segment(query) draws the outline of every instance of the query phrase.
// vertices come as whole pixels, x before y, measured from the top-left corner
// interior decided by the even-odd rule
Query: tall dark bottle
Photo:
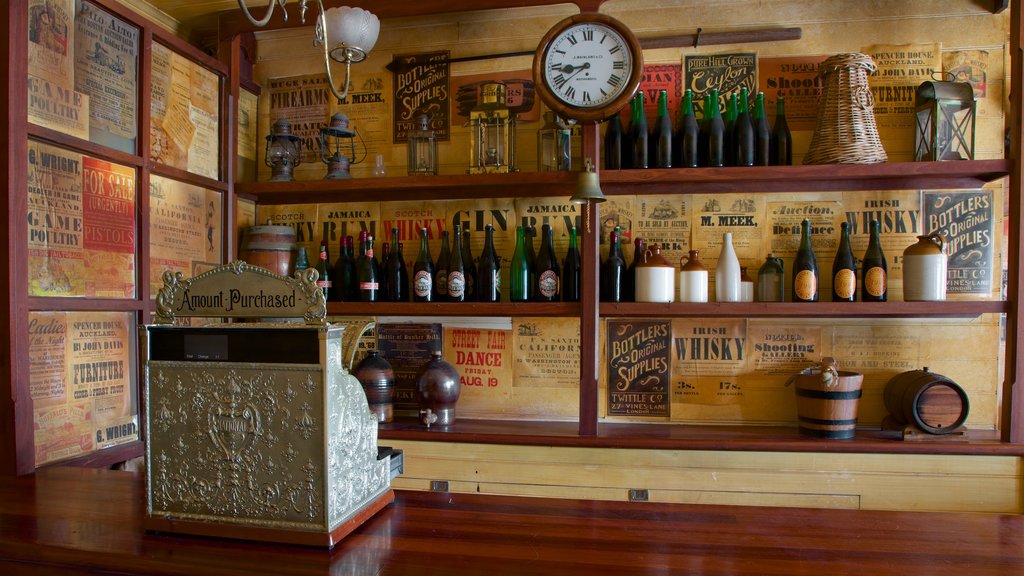
[[[648,124],[644,107],[644,95],[643,91],[638,91],[634,98],[637,102],[630,129],[632,149],[633,152],[632,157],[631,168],[638,169],[649,167],[649,139]]]
[[[379,279],[380,275],[379,265],[374,255],[373,244],[375,239],[365,230],[360,233],[360,252],[356,262],[357,278],[358,300],[362,302],[375,302],[381,299]]]
[[[763,92],[759,92],[755,101],[753,119],[755,138],[755,145],[754,164],[758,166],[766,166],[770,164],[770,150],[772,135],[771,128],[765,111],[764,102],[764,96]]]
[[[886,260],[880,244],[880,222],[873,219],[870,223],[870,234],[868,246],[861,264],[862,269],[861,300],[866,301],[883,302],[887,300],[888,292],[887,287],[888,281]]]
[[[525,228],[525,237],[526,247],[525,254],[529,269],[529,299],[532,300],[535,294],[536,280],[534,274],[535,268],[536,252],[534,246],[534,239],[537,235],[535,227],[531,225]]]
[[[339,244],[339,257],[335,262],[333,270],[331,300],[336,301],[355,301],[356,297],[355,283],[356,279],[352,237],[348,235],[341,238]]]
[[[434,296],[439,301],[443,301],[447,300],[448,292],[447,288],[448,276],[451,255],[449,247],[449,232],[445,230],[441,234],[441,246],[435,268],[435,280],[434,284],[435,292]]]
[[[776,114],[774,124],[772,128],[771,147],[771,156],[770,161],[771,165],[792,165],[792,139],[790,130],[785,115],[785,106],[783,97],[779,97],[776,104]]]
[[[462,233],[462,257],[466,281],[465,296],[465,301],[474,301],[477,299],[476,290],[476,278],[477,272],[472,253],[470,243],[470,233],[468,229],[464,229]]]
[[[483,248],[478,261],[476,280],[476,286],[477,300],[481,302],[500,302],[500,286],[501,282],[500,265],[494,246],[494,226],[488,223],[485,227],[485,239]]]
[[[552,229],[550,225],[544,223],[542,230],[541,248],[537,255],[534,267],[535,288],[534,301],[553,302],[559,301],[561,268],[554,250]]]
[[[404,259],[398,239],[398,228],[392,228],[391,235],[391,244],[392,250],[385,264],[385,275],[386,279],[384,283],[385,296],[384,300],[391,302],[407,302],[409,298],[408,278],[405,269]]]
[[[617,225],[610,235],[610,244],[608,257],[602,264],[600,272],[600,300],[606,302],[624,302],[622,292],[623,278],[627,268],[621,251],[620,234],[620,229]]]
[[[856,263],[851,247],[848,222],[841,222],[840,240],[832,267],[832,302],[852,302],[856,300],[857,288]]]
[[[581,289],[580,285],[581,277],[581,257],[578,247],[577,232],[574,225],[570,229],[569,243],[564,261],[563,262],[561,280],[562,280],[561,299],[565,302],[579,302],[581,295]]]
[[[792,302],[817,302],[819,298],[819,277],[817,261],[811,242],[810,220],[804,219],[801,224],[801,241],[794,262],[792,275]]]
[[[526,254],[526,242],[524,226],[517,226],[516,231],[516,242],[509,272],[510,284],[509,289],[510,301],[515,302],[524,302],[529,300],[530,290],[530,269]]]
[[[642,238],[638,237],[634,239],[634,246],[633,257],[624,274],[622,280],[622,301],[629,302],[635,301],[636,281],[636,269],[638,264],[642,258],[646,247],[645,242]]]
[[[668,112],[667,90],[660,90],[658,98],[658,113],[653,132],[655,167],[660,168],[669,168],[673,166],[673,137],[672,122]]]
[[[714,88],[706,98],[705,113],[706,135],[704,142],[705,156],[705,166],[718,167],[724,166],[726,153],[725,146],[725,129],[719,106],[718,91]]]
[[[684,96],[673,148],[673,152],[678,156],[673,164],[679,167],[699,167],[699,126],[693,108],[693,93],[691,89],[687,89]]]
[[[414,302],[431,302],[435,300],[435,270],[429,248],[427,228],[420,228],[420,248],[413,268],[412,289],[412,298]]]
[[[733,132],[738,114],[737,94],[732,92],[726,102],[726,107],[723,115],[724,133],[724,148],[726,152],[724,161],[726,166],[730,166],[734,164],[734,151],[735,145],[733,141]]]
[[[460,225],[456,225],[453,233],[454,243],[451,252],[448,270],[447,293],[447,300],[451,302],[461,302],[466,301],[466,275],[464,261],[462,255],[462,238]]]
[[[381,244],[381,252],[382,256],[379,265],[379,289],[380,293],[379,298],[380,301],[389,301],[388,292],[388,276],[387,272],[391,255],[391,244],[386,241]]]
[[[316,283],[323,293],[326,302],[331,296],[332,285],[329,262],[328,249],[328,244],[326,240],[323,240],[320,245],[318,261],[317,260],[316,269],[319,275]]]
[[[608,120],[604,137],[604,162],[603,169],[614,170],[622,169],[623,140],[623,130],[619,114],[616,113]]]
[[[740,94],[740,102],[737,117],[733,127],[731,140],[733,165],[738,166],[754,166],[755,140],[754,127],[750,117],[747,87],[742,87]]]

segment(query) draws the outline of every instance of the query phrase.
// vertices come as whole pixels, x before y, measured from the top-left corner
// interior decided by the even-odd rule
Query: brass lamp
[[[324,179],[344,179],[351,178],[349,170],[350,164],[355,162],[355,131],[349,129],[349,119],[343,112],[337,112],[331,118],[329,125],[320,129],[321,160],[328,165],[328,171]],[[342,153],[344,148],[348,148],[347,155]]]
[[[292,133],[290,123],[282,117],[273,124],[270,134],[266,136],[265,164],[272,169],[271,181],[277,182],[294,180],[293,173],[294,167],[301,164],[301,142],[298,136]]]
[[[591,204],[602,203],[607,200],[600,187],[599,176],[590,158],[586,158],[584,162],[584,169],[578,174],[576,189],[570,199],[571,203],[583,205],[584,211],[585,230],[588,234],[591,232],[590,225],[590,217],[589,212]]]
[[[436,175],[438,171],[437,140],[435,131],[430,128],[430,117],[426,114],[419,114],[417,118],[419,126],[416,130],[411,131],[408,136],[408,175]]]
[[[470,164],[467,172],[471,174],[516,172],[515,153],[515,116],[511,114],[506,105],[504,84],[499,82],[487,82],[481,86],[479,104],[470,111]]]
[[[538,132],[538,171],[571,171],[571,131],[553,111],[546,111],[544,115],[545,122]]]
[[[970,160],[974,159],[976,103],[972,85],[968,82],[942,81],[926,81],[917,88],[915,96],[916,114],[915,139],[915,161]]]

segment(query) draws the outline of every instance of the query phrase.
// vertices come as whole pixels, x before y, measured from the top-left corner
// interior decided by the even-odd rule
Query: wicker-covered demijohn
[[[886,162],[887,156],[880,141],[873,113],[874,99],[868,85],[867,77],[876,71],[877,67],[870,56],[860,53],[846,53],[832,56],[819,65],[819,76],[823,77],[824,89],[818,104],[816,124],[809,150],[803,160],[803,164],[829,164],[840,163],[869,164]]]

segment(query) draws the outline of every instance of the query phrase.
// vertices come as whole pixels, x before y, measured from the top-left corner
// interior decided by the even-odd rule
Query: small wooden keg
[[[268,224],[249,227],[245,232],[239,252],[239,257],[248,264],[262,267],[282,276],[290,276],[293,268],[293,254],[295,247],[295,231],[293,227],[284,225],[272,225]]]
[[[930,371],[926,366],[922,369],[904,372],[893,377],[886,385],[883,396],[886,409],[895,421],[904,425],[912,425],[929,434],[940,435],[953,433],[963,426],[969,413],[969,399],[963,388],[945,376]]]

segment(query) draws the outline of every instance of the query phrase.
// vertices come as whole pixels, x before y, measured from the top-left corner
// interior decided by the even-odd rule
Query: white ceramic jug
[[[944,251],[946,242],[944,237],[937,232],[927,235],[918,236],[918,242],[910,246],[903,251],[904,265],[903,292],[905,301],[941,301],[946,299],[947,262],[947,256]]]
[[[708,271],[699,258],[698,250],[690,250],[687,256],[683,256],[680,261],[678,298],[680,302],[695,302],[704,303],[708,301]]]
[[[637,265],[635,271],[635,302],[661,302],[665,303],[674,301],[675,281],[675,271],[672,265],[662,256],[660,246],[655,244],[643,251],[643,258]]]

